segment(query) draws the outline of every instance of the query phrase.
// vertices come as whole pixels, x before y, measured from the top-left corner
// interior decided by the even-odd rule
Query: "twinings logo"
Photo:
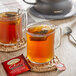
[[[21,60],[17,58],[18,59],[14,59],[10,61],[6,64],[11,65],[12,65],[17,63]]]

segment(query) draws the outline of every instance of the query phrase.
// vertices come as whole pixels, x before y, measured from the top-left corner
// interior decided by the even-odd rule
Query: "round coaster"
[[[43,64],[37,64],[33,63],[28,59],[26,57],[26,59],[28,63],[31,68],[31,71],[36,72],[42,72],[53,71],[57,69],[57,66],[56,68],[55,64],[60,62],[57,56],[54,56],[53,60],[52,60],[47,63]]]
[[[3,52],[13,52],[21,49],[26,47],[26,42],[25,38],[22,38],[19,42],[14,45],[10,46],[0,45],[0,51]]]

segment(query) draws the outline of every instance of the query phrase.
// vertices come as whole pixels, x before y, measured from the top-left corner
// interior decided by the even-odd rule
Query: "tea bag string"
[[[18,7],[17,15],[19,15],[20,9]]]

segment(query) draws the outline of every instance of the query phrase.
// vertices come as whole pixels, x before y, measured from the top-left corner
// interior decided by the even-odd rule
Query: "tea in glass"
[[[7,44],[14,44],[18,42],[16,41],[19,41],[22,37],[22,19],[21,15],[20,15],[16,12],[2,12],[4,13],[0,13],[0,43]]]
[[[33,25],[27,26],[26,30],[27,40],[27,58],[32,62],[40,63],[44,63],[48,62],[53,59],[54,55],[54,42],[55,30],[53,26],[51,25],[52,26],[48,25],[43,25],[45,24],[41,25]]]

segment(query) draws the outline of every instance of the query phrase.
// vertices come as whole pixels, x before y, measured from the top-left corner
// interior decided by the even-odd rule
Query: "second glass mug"
[[[0,45],[10,46],[14,45],[18,42],[23,38],[23,33],[21,32],[24,32],[25,28],[22,28],[26,26],[25,25],[24,19],[25,21],[24,16],[24,11],[26,10],[15,8],[17,7],[10,7],[6,8],[4,7],[0,9],[1,10],[0,13]]]
[[[61,42],[61,29],[57,26],[51,25],[53,24],[48,23],[48,21],[44,21],[46,22],[41,22],[28,25],[26,28],[27,43],[27,57],[31,62],[36,63],[44,63],[48,62],[52,60],[54,56],[54,47],[55,43],[54,45],[55,39],[55,30],[59,28],[60,34],[59,32],[60,35],[59,40],[60,40],[56,47],[57,48],[60,46]]]

